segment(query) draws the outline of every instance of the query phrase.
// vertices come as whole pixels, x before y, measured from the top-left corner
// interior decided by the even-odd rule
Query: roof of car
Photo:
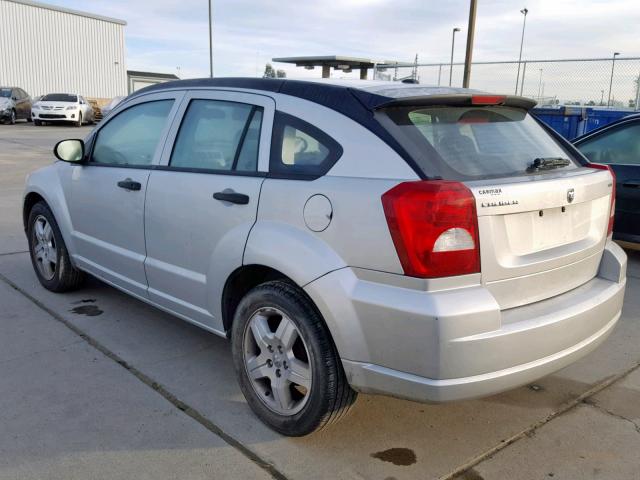
[[[259,90],[281,93],[296,96],[320,103],[319,99],[342,92],[360,92],[377,97],[381,102],[393,99],[418,96],[469,93],[475,91],[467,89],[447,87],[428,86],[419,84],[407,84],[399,82],[356,80],[316,79],[307,79],[303,80],[241,77],[220,77],[218,78],[208,78],[181,80],[162,83],[149,86],[136,92],[132,96],[142,93],[177,88],[192,88],[223,87]]]
[[[629,121],[633,121],[640,120],[640,113],[632,113],[619,119],[601,126],[582,135],[571,140],[572,143],[579,143],[588,138],[598,134],[603,131],[620,124],[625,123]]]

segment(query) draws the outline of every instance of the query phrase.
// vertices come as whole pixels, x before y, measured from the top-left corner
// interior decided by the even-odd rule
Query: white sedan
[[[46,122],[72,122],[79,127],[87,123],[93,123],[94,119],[93,107],[81,96],[76,94],[54,93],[45,95],[37,102],[32,107],[32,119],[35,125],[39,126]]]

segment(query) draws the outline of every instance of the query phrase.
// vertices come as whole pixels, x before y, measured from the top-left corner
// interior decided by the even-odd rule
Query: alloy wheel
[[[52,226],[44,216],[40,215],[34,220],[32,250],[39,273],[47,280],[51,280],[55,276],[58,259],[58,253]]]
[[[246,371],[251,384],[259,399],[271,410],[278,414],[290,416],[299,412],[306,404],[309,398],[312,382],[312,373],[310,352],[300,332],[293,321],[281,310],[271,307],[265,307],[257,310],[251,317],[245,329],[243,343],[243,358]]]

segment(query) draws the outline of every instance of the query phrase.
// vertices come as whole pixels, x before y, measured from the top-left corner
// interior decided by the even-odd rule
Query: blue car
[[[616,204],[614,230],[614,239],[635,244],[640,246],[640,114],[633,114],[591,132],[574,140],[574,145],[593,163],[610,165],[616,175]]]

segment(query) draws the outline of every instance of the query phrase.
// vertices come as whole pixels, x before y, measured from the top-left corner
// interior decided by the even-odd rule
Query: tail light
[[[469,274],[480,272],[478,228],[475,199],[469,189],[461,183],[457,182],[432,180],[401,183],[382,195],[382,202],[386,218],[393,241],[402,266],[406,275],[423,278],[430,278]]]
[[[612,168],[608,165],[590,163],[587,167],[596,169],[607,170],[611,174],[612,180],[612,188],[610,209],[610,213],[607,231],[607,236],[611,235],[613,232],[615,213],[616,186],[616,177],[615,173]]]

